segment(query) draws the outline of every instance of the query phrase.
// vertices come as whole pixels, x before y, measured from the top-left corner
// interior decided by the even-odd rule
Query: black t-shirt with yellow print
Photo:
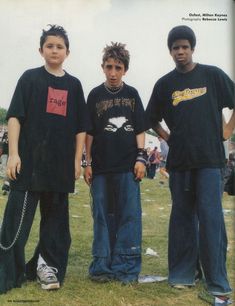
[[[167,168],[171,170],[187,170],[195,168],[218,167],[223,167],[224,163],[224,152],[222,128],[222,109],[227,107],[231,109],[234,108],[234,82],[220,69],[214,66],[196,64],[195,68],[191,71],[187,73],[180,73],[175,69],[158,80],[154,87],[146,112],[148,123],[148,128],[155,127],[158,122],[165,121],[170,131],[168,160],[167,161]]]

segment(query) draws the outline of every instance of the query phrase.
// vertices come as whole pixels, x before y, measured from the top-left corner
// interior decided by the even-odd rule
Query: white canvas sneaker
[[[59,289],[60,288],[60,284],[55,274],[59,272],[58,271],[56,268],[48,266],[45,264],[40,264],[37,270],[37,279],[40,284],[42,289],[49,290]]]

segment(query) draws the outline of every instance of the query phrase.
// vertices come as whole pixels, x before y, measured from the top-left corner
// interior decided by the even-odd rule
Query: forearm
[[[230,118],[228,122],[226,124],[224,117],[223,118],[223,123],[224,139],[226,139],[230,138],[235,128],[235,109],[234,109]]]
[[[153,129],[157,134],[167,142],[169,138],[170,134],[164,129],[160,123],[158,123]]]
[[[81,132],[76,135],[76,143],[75,156],[75,160],[80,163],[82,158],[82,155],[84,147],[86,134],[85,132]]]
[[[143,132],[137,135],[136,136],[137,148],[139,148],[143,149],[145,146],[145,132]]]
[[[86,160],[88,164],[90,164],[92,160],[91,153],[91,149],[93,141],[93,136],[92,136],[88,134],[87,133],[85,142],[86,156]]]
[[[18,155],[18,146],[20,130],[21,127],[19,122],[17,118],[12,118],[14,117],[8,119],[8,140],[9,152],[9,156]]]
[[[134,168],[134,172],[136,180],[140,180],[144,177],[145,173],[145,169],[147,160],[147,154],[145,150],[144,151],[145,143],[145,134],[144,132],[137,135],[136,136],[137,146],[138,150],[137,154],[136,161]]]
[[[91,154],[91,149],[93,141],[93,136],[92,136],[88,134],[87,133],[85,142],[86,158],[87,166],[85,167],[84,174],[84,178],[86,183],[90,186],[92,181],[92,172],[91,163],[92,159]]]

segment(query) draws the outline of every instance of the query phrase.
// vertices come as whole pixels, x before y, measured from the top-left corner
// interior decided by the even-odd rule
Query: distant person
[[[226,163],[224,177],[224,191],[227,192],[228,195],[235,195],[235,153],[229,153],[229,157]]]
[[[80,81],[63,70],[62,66],[69,53],[69,42],[67,34],[63,27],[51,24],[48,30],[43,30],[40,40],[40,47],[39,51],[45,62],[44,66],[26,71],[19,79],[7,114],[9,138],[9,155],[7,167],[7,173],[11,181],[11,186],[2,226],[0,240],[0,293],[4,293],[12,288],[20,287],[27,278],[31,280],[37,278],[43,289],[59,289],[64,279],[71,240],[69,227],[68,198],[68,193],[73,192],[75,179],[79,178],[81,167],[82,150],[84,145],[85,135],[89,123],[82,87]],[[37,205],[40,200],[41,217],[39,242],[33,258],[26,268],[24,250],[30,231]]]
[[[167,143],[164,139],[159,136],[158,139],[160,143],[160,159],[159,172],[164,178],[168,179],[169,177],[169,175],[166,169],[166,165],[167,157],[169,149],[169,147]],[[165,182],[159,181],[163,183]]]
[[[161,166],[164,167],[166,166],[166,162],[168,153],[169,151],[169,147],[167,143],[164,139],[159,136],[158,139],[160,143],[160,148],[161,162]]]
[[[2,136],[1,141],[0,162],[1,160],[0,167],[0,176],[4,178],[6,174],[6,168],[8,156],[8,135],[7,131],[5,131]]]
[[[148,177],[149,175],[150,167],[149,158],[151,151],[151,147],[147,147],[146,150],[147,156],[146,171],[145,176]]]
[[[196,269],[199,253],[208,291],[200,295],[201,298],[220,302],[222,306],[230,303],[229,296],[231,289],[227,278],[226,263],[227,239],[222,208],[223,178],[222,171],[225,159],[223,141],[231,136],[235,126],[234,93],[234,82],[220,69],[214,66],[205,65],[193,62],[192,56],[196,46],[196,38],[192,29],[183,25],[174,27],[168,34],[168,47],[171,55],[176,65],[175,69],[159,79],[156,83],[146,110],[149,124],[148,128],[154,129],[169,145],[169,151],[167,161],[167,168],[170,172],[170,188],[173,201],[169,229],[169,246],[168,253],[169,275],[169,282],[173,287],[182,289],[194,285]],[[222,124],[222,110],[226,107],[234,110],[227,124]],[[171,133],[163,129],[160,123],[164,119]]]
[[[137,281],[141,268],[141,240],[142,230],[141,219],[140,180],[144,177],[147,156],[144,149],[145,139],[145,125],[143,105],[136,89],[123,82],[122,78],[127,72],[129,65],[129,52],[122,43],[112,43],[104,48],[102,67],[106,78],[104,83],[93,89],[89,94],[87,102],[92,124],[92,130],[87,134],[86,143],[86,150],[87,166],[84,173],[85,180],[90,187],[93,201],[92,207],[94,223],[94,233],[92,253],[93,259],[89,269],[90,278],[95,281],[105,281],[116,280],[125,284]]]
[[[149,153],[148,160],[148,175],[147,177],[151,179],[155,179],[154,178],[156,174],[156,171],[160,164],[160,154],[157,147],[153,147],[155,148]]]
[[[6,175],[6,169],[8,157],[8,133],[9,132],[5,131],[2,137],[2,147],[1,164],[1,176],[3,177],[3,181],[2,190],[3,195],[7,195],[9,192],[10,188],[10,184],[9,180]]]

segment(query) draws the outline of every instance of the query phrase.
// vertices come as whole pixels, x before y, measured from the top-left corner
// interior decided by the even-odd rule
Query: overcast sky
[[[43,65],[43,61],[38,51],[41,32],[49,24],[57,24],[62,26],[67,30],[70,41],[70,54],[64,65],[65,70],[79,78],[83,85],[86,97],[90,90],[104,80],[104,76],[100,66],[103,48],[112,41],[125,43],[131,55],[130,69],[124,78],[125,82],[137,88],[145,106],[146,106],[156,80],[175,67],[167,48],[166,41],[169,30],[176,25],[184,24],[192,27],[197,37],[197,44],[193,59],[197,62],[215,65],[223,69],[234,80],[234,71],[232,33],[235,1],[229,0],[129,0],[0,0],[0,10],[1,14],[0,23],[1,50],[0,63],[0,107],[8,108],[16,83],[21,74],[27,69]],[[202,14],[218,14],[225,14],[227,21],[222,20],[208,21],[202,20]],[[200,20],[193,14],[201,14]]]

